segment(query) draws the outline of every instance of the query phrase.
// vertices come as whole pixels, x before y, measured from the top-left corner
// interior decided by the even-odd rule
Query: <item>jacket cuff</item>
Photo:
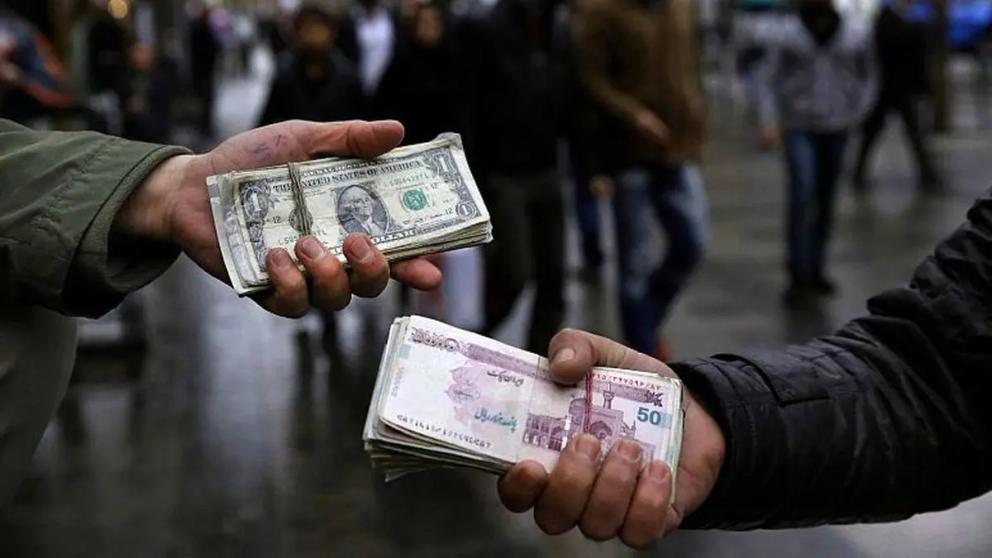
[[[146,285],[166,271],[180,254],[176,246],[148,241],[133,242],[117,241],[111,237],[111,228],[118,212],[129,196],[159,164],[171,157],[189,153],[185,148],[167,147],[123,140],[114,138],[88,162],[83,183],[73,190],[78,198],[92,200],[92,192],[103,190],[102,204],[93,216],[74,255],[62,301],[65,311],[70,314],[97,317],[111,310],[129,293]]]
[[[760,521],[750,522],[739,516],[740,503],[761,494],[743,494],[753,487],[759,491],[772,479],[764,479],[772,467],[761,467],[754,450],[762,436],[755,428],[756,424],[751,414],[775,405],[774,398],[755,367],[747,363],[737,362],[732,364],[716,357],[671,364],[672,368],[696,398],[702,401],[724,433],[726,449],[723,465],[713,490],[700,508],[685,518],[681,526],[685,529],[747,529],[759,527]]]

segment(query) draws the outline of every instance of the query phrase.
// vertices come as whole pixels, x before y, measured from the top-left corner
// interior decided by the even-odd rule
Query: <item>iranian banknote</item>
[[[266,289],[271,285],[265,269],[265,258],[270,249],[282,247],[295,256],[293,246],[305,234],[314,234],[344,263],[341,246],[350,233],[367,233],[390,261],[486,243],[492,238],[489,214],[469,168],[460,137],[456,134],[445,134],[430,142],[398,148],[375,159],[328,158],[299,164],[228,173],[208,178],[208,189],[218,240],[232,286],[242,295]]]
[[[365,447],[373,462],[391,480],[405,474],[440,467],[469,467],[500,474],[521,460],[536,460],[550,470],[571,438],[588,431],[603,440],[603,455],[620,439],[636,440],[651,460],[663,460],[676,470],[682,441],[682,386],[680,380],[643,372],[594,367],[589,387],[585,381],[574,387],[562,387],[551,380],[545,358],[433,320],[415,316],[394,321],[381,363],[363,434]]]

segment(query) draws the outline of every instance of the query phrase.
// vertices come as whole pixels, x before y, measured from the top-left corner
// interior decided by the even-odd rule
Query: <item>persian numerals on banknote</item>
[[[574,387],[562,387],[551,381],[546,358],[422,317],[400,318],[393,326],[381,366],[365,430],[366,447],[375,463],[386,471],[387,479],[438,466],[469,466],[499,473],[520,460],[537,460],[550,470],[569,440],[585,430],[602,439],[604,454],[621,438],[636,440],[650,459],[660,459],[673,466],[678,462],[682,436],[682,388],[680,380],[642,372],[604,368],[593,368],[591,391],[583,382]]]
[[[341,248],[346,235],[365,232],[390,260],[485,243],[491,239],[490,217],[468,165],[460,138],[457,134],[445,134],[431,142],[399,148],[375,159],[323,159],[300,164],[296,168],[300,189],[294,188],[290,167],[284,166],[230,173],[208,178],[208,188],[217,232],[226,266],[233,285],[241,295],[269,287],[264,261],[269,250],[280,247],[292,254],[295,243],[309,230],[345,262]]]

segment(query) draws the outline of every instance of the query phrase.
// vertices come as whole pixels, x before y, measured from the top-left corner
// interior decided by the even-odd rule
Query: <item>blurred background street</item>
[[[362,450],[361,432],[388,323],[403,310],[400,288],[393,284],[381,300],[358,300],[329,323],[316,314],[295,322],[270,316],[182,258],[169,272],[108,317],[83,323],[80,352],[71,388],[38,449],[32,469],[11,507],[0,514],[0,557],[384,556],[636,556],[618,543],[593,543],[575,533],[551,539],[539,531],[528,515],[514,516],[499,505],[493,476],[454,470],[416,475],[385,485]],[[784,266],[785,175],[778,152],[761,148],[745,83],[738,70],[737,46],[721,25],[744,12],[726,11],[720,2],[704,2],[699,9],[709,116],[701,169],[710,207],[707,254],[665,322],[665,341],[677,359],[798,343],[829,332],[864,313],[867,297],[906,282],[917,264],[962,221],[971,202],[992,184],[984,44],[950,53],[945,63],[946,114],[933,102],[923,109],[928,130],[945,127],[928,146],[940,174],[939,189],[923,191],[900,125],[891,125],[878,144],[870,189],[855,191],[849,163],[840,181],[830,271],[839,293],[811,304],[782,304],[789,281]],[[673,557],[907,557],[980,558],[992,554],[992,495],[949,510],[893,524],[745,533],[679,532],[642,555]],[[223,4],[232,20],[211,74],[212,113],[205,116],[184,93],[175,92],[176,116],[161,126],[149,123],[147,141],[175,142],[201,150],[259,123],[280,64],[271,39],[260,40],[266,17],[277,18],[276,3],[234,2]],[[565,206],[564,326],[586,329],[617,339],[625,338],[618,302],[617,243],[608,198],[591,202],[600,224],[603,265],[589,266],[584,257],[569,172],[559,184]],[[439,292],[415,294],[405,310],[438,317],[464,328],[484,328],[484,254],[480,248],[444,255],[445,284]],[[153,16],[184,28],[188,11],[183,4],[113,0],[98,7],[127,24],[138,40],[179,43]],[[535,292],[528,286],[494,336],[517,346],[526,347]],[[89,128],[103,101],[89,95],[86,114],[34,115],[27,120],[38,127]],[[104,130],[122,134],[127,106],[103,111]],[[847,12],[867,21],[877,7],[868,2],[848,2]],[[651,240],[660,259],[667,238],[655,225]],[[70,42],[65,22],[56,17],[55,42]],[[177,47],[177,59],[188,72],[196,57]],[[160,84],[137,104],[153,107]]]

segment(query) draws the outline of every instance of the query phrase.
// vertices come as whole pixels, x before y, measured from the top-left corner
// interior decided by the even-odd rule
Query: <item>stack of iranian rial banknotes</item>
[[[603,440],[603,456],[615,442],[625,438],[637,441],[644,451],[645,462],[662,459],[676,471],[682,440],[682,386],[680,380],[643,372],[594,367],[589,387],[586,380],[573,387],[562,387],[551,380],[545,358],[433,320],[416,316],[394,320],[380,367],[364,431],[365,447],[375,466],[383,470],[388,481],[410,473],[441,467],[468,467],[499,474],[521,460],[537,460],[550,471],[570,439],[586,430]]]
[[[456,134],[444,134],[431,142],[398,148],[375,159],[328,158],[299,164],[228,173],[208,178],[208,189],[217,235],[231,284],[240,295],[268,289],[270,284],[265,268],[266,253],[273,248],[285,248],[295,259],[294,244],[308,232],[320,239],[343,263],[342,245],[350,233],[366,233],[390,261],[481,244],[492,239],[489,214],[468,166],[460,137]]]

